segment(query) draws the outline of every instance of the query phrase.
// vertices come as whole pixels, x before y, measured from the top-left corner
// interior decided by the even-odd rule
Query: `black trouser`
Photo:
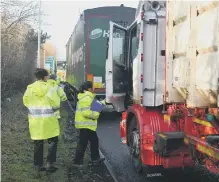
[[[34,165],[37,166],[43,166],[43,158],[44,158],[43,156],[44,140],[34,140]],[[53,163],[56,162],[57,142],[58,144],[58,135],[57,137],[49,138],[48,141],[48,151],[47,162]]]
[[[80,164],[78,163],[83,163],[83,159],[84,155],[85,152],[87,147],[88,141],[90,141],[91,159],[91,160],[95,160],[99,159],[100,155],[99,154],[99,144],[98,137],[96,131],[94,131],[87,129],[80,129],[79,138],[78,145],[77,143],[76,153],[75,157],[74,162]]]

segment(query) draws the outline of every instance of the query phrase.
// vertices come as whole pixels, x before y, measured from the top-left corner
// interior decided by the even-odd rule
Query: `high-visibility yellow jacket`
[[[91,105],[96,95],[88,91],[86,91],[86,92],[78,94],[78,100],[77,107],[75,115],[75,127],[79,129],[83,128],[93,130],[91,131],[96,131],[97,127],[97,120],[99,117],[100,113],[95,111],[90,111]]]
[[[67,99],[66,95],[62,87],[58,86],[56,81],[51,79],[48,79],[47,81],[49,85],[49,87],[48,96],[53,98],[54,102],[55,102],[54,105],[56,105],[57,108],[60,108],[60,102],[62,101],[66,101]],[[57,109],[56,114],[59,120],[60,116],[60,112],[59,109]]]
[[[24,105],[28,108],[29,112],[28,116],[29,122],[29,128],[31,139],[36,140],[41,140],[51,138],[59,135],[60,134],[60,130],[58,120],[56,114],[55,116],[56,105],[53,105],[54,101],[52,97],[47,97],[48,89],[49,89],[48,84],[49,83],[41,81],[37,81],[32,84],[28,86],[26,91],[25,92],[23,97],[23,101]]]
[[[61,81],[62,81],[60,77],[58,76],[57,75],[57,80],[56,81],[57,85],[60,85]]]

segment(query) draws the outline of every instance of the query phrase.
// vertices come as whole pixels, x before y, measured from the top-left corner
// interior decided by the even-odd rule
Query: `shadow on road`
[[[99,118],[99,122],[113,121],[117,121],[117,122],[121,120],[121,118],[122,114],[114,111],[110,112],[102,112]]]

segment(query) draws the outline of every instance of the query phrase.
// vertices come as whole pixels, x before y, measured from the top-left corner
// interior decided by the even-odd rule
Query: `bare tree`
[[[37,48],[37,32],[35,32],[32,26],[36,20],[38,5],[35,1],[29,1],[11,0],[9,1],[2,1],[1,4],[2,9],[1,10],[1,33],[2,31],[1,40],[2,45],[1,48],[1,68],[2,84],[1,82],[2,100],[6,97],[10,97],[14,92],[18,92],[23,90],[29,82],[30,83],[33,79],[33,72],[35,68],[36,64]],[[42,32],[42,44],[50,37],[47,34]]]
[[[4,25],[1,30],[3,35],[11,30],[18,24],[22,22],[31,23],[33,23],[38,15],[38,5],[36,1],[24,1],[16,0],[13,0],[9,1],[3,1],[1,2],[2,12],[1,11],[2,17],[2,22]]]

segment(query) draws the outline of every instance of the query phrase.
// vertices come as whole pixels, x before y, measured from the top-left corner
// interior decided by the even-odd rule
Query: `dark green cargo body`
[[[67,68],[66,78],[68,82],[75,86],[77,88],[86,80],[92,80],[94,83],[95,93],[99,95],[105,95],[105,69],[106,55],[107,47],[106,49],[107,38],[109,35],[109,20],[116,22],[116,23],[126,27],[134,21],[136,9],[122,6],[113,6],[111,7],[103,7],[85,10],[82,14],[66,46]]]

